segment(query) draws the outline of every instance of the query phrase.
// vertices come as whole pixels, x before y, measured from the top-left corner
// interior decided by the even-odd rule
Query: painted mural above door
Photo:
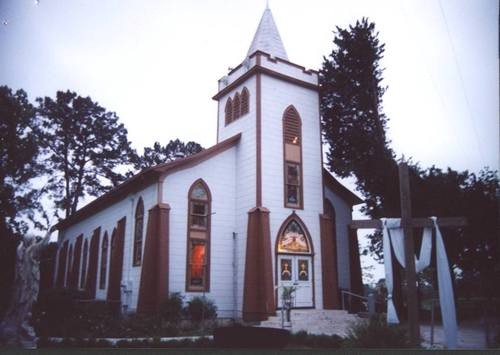
[[[278,245],[278,253],[305,253],[309,254],[311,251],[307,239],[303,230],[301,226],[294,220],[289,222],[289,223],[282,234],[279,238]]]

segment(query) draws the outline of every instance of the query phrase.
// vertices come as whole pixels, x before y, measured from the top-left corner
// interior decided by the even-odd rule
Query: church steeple
[[[247,54],[249,56],[258,50],[262,51],[276,57],[283,59],[288,60],[288,57],[270,9],[267,6],[263,14],[256,32]]]

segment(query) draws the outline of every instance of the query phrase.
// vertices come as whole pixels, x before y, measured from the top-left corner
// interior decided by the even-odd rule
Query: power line
[[[459,78],[468,112],[468,116],[471,121],[476,142],[478,146],[478,151],[483,161],[485,161],[482,148],[472,112],[466,90],[465,85],[458,60],[457,52],[456,52],[454,44],[452,39],[451,34],[445,14],[442,4],[441,0],[438,0],[439,5],[442,16],[444,20],[445,25],[448,38],[452,49],[454,61],[457,68]]]
[[[442,115],[443,121],[451,132],[453,128],[451,121],[447,118],[450,114],[442,94],[437,84],[427,61],[423,61],[423,65],[425,69],[426,73],[429,78],[431,84],[439,100],[438,101],[441,107],[442,111]],[[413,40],[419,48],[419,53],[425,53],[425,47],[422,43],[420,36],[416,35],[414,29],[415,25],[411,24],[410,25],[402,27]],[[452,136],[455,142],[455,146],[461,151],[462,157],[466,159],[471,167],[473,164],[474,158],[471,154],[470,150],[466,149],[464,145],[461,143],[456,135],[452,134]],[[405,18],[405,23],[413,22],[413,17],[408,14],[404,6],[400,6],[399,9]],[[442,116],[436,115],[437,118]]]

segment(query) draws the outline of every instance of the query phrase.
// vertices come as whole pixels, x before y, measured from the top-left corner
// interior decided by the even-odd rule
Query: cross
[[[404,245],[405,253],[405,262],[406,266],[405,271],[407,281],[408,313],[408,327],[411,344],[415,346],[419,344],[420,340],[420,335],[418,314],[416,275],[414,255],[414,247],[413,228],[420,227],[433,227],[433,222],[427,218],[412,218],[411,207],[411,201],[408,166],[405,162],[398,165],[400,188],[401,220],[401,227],[403,228],[405,241]],[[379,220],[353,220],[349,227],[353,229],[382,229],[384,224]],[[446,218],[438,218],[437,222],[440,227],[458,227],[465,226],[467,222],[465,217],[450,217]]]

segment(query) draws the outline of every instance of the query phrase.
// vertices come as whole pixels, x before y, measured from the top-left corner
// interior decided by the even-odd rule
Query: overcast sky
[[[90,96],[110,111],[115,111],[127,128],[134,148],[139,150],[158,141],[164,144],[174,138],[197,141],[206,148],[216,143],[216,103],[210,98],[216,93],[218,80],[244,59],[265,6],[265,1],[133,0],[0,0],[0,84],[27,91],[32,102],[38,96],[54,96],[57,90],[72,90],[83,96]],[[432,165],[477,171],[486,165],[498,170],[499,159],[498,0],[434,0],[396,1],[270,0],[270,6],[290,60],[308,68],[319,69],[324,57],[331,52],[334,26],[346,27],[364,16],[375,22],[381,42],[386,43],[384,82],[389,88],[384,97],[384,111],[390,120],[388,134],[397,155],[411,156],[425,167]]]

